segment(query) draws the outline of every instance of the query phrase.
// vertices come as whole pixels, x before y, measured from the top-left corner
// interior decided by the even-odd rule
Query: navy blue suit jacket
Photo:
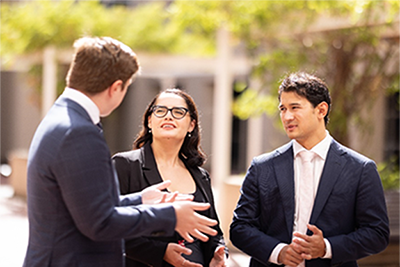
[[[315,225],[323,231],[324,237],[328,239],[332,247],[332,259],[316,259],[306,262],[306,267],[343,266],[357,266],[356,260],[381,251],[387,247],[389,236],[389,227],[385,201],[381,181],[374,162],[367,158],[341,145],[333,140],[329,149],[321,177],[310,220],[310,224]],[[278,243],[291,243],[293,228],[295,204],[294,195],[294,170],[292,141],[273,152],[254,158],[243,183],[241,190],[241,195],[234,213],[233,221],[230,227],[230,239],[234,245],[252,257],[250,266],[277,266],[267,261],[273,250]]]
[[[31,144],[28,160],[28,194],[29,242],[24,264],[25,267],[66,266],[70,267],[77,266],[123,266],[123,238],[132,238],[145,235],[173,235],[176,221],[174,209],[170,204],[164,204],[150,207],[141,204],[141,198],[139,194],[120,197],[118,186],[109,151],[101,130],[92,122],[87,112],[75,102],[61,96],[56,102],[38,127]]]

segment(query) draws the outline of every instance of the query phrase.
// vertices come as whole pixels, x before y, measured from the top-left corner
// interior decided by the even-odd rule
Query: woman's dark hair
[[[284,79],[279,87],[279,94],[278,98],[280,99],[282,92],[296,92],[300,96],[304,97],[312,104],[314,108],[322,102],[326,102],[328,105],[328,110],[326,115],[324,118],[325,125],[327,125],[329,120],[328,116],[330,111],[331,105],[331,99],[328,87],[321,79],[313,75],[303,72],[298,72],[290,74]]]
[[[152,134],[149,130],[148,123],[148,118],[152,113],[152,109],[155,103],[161,94],[174,94],[179,96],[184,99],[188,108],[188,113],[195,124],[194,130],[190,133],[191,137],[190,138],[187,134],[180,150],[180,156],[186,159],[188,165],[197,167],[198,166],[202,166],[206,160],[206,156],[201,147],[200,142],[200,134],[201,130],[197,108],[191,96],[185,92],[179,89],[166,89],[154,97],[147,107],[143,115],[142,122],[142,129],[137,136],[134,142],[133,147],[135,150],[143,146],[147,143],[152,141]]]

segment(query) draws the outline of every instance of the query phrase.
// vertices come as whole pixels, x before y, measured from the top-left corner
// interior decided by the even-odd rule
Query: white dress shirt
[[[72,88],[66,87],[63,93],[62,92],[62,96],[72,100],[77,103],[85,109],[88,113],[90,117],[94,124],[96,124],[100,122],[100,112],[96,104],[87,96],[78,90]]]
[[[317,191],[320,179],[325,162],[326,158],[332,139],[328,131],[326,131],[326,136],[323,140],[313,147],[310,151],[314,152],[317,155],[312,162],[314,171],[314,189],[313,187],[314,198],[315,198]],[[299,209],[298,205],[299,201],[299,183],[300,179],[299,175],[299,171],[302,166],[301,160],[298,156],[299,152],[307,149],[302,146],[295,140],[293,140],[294,164],[294,170],[295,200],[295,209],[293,231],[294,233],[297,229],[297,222]],[[278,264],[278,258],[279,254],[283,247],[288,244],[281,243],[276,246],[272,252],[269,260],[271,263]],[[331,246],[328,240],[324,239],[326,247],[326,252],[323,258],[332,258]]]

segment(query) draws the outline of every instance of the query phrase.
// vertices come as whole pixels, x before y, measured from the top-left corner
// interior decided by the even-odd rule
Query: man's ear
[[[118,80],[116,81],[107,89],[109,92],[110,96],[114,93],[118,91],[119,90],[123,90],[123,84],[122,80]]]
[[[327,113],[329,108],[328,104],[324,101],[324,102],[319,103],[316,108],[318,116],[322,119],[326,116]]]

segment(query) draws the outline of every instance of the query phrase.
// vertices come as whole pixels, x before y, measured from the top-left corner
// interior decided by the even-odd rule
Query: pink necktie
[[[299,156],[302,161],[302,164],[299,171],[299,203],[298,226],[296,230],[304,234],[307,232],[307,224],[309,223],[310,217],[314,202],[314,188],[313,165],[311,162],[314,157],[314,152],[304,150],[299,153]],[[301,267],[305,266],[305,260],[297,266]]]
[[[299,184],[299,210],[298,227],[298,231],[304,234],[307,232],[307,225],[309,221],[314,202],[314,187],[313,166],[311,162],[314,157],[314,152],[304,150],[299,153],[299,155],[302,161],[302,165],[300,169]]]

